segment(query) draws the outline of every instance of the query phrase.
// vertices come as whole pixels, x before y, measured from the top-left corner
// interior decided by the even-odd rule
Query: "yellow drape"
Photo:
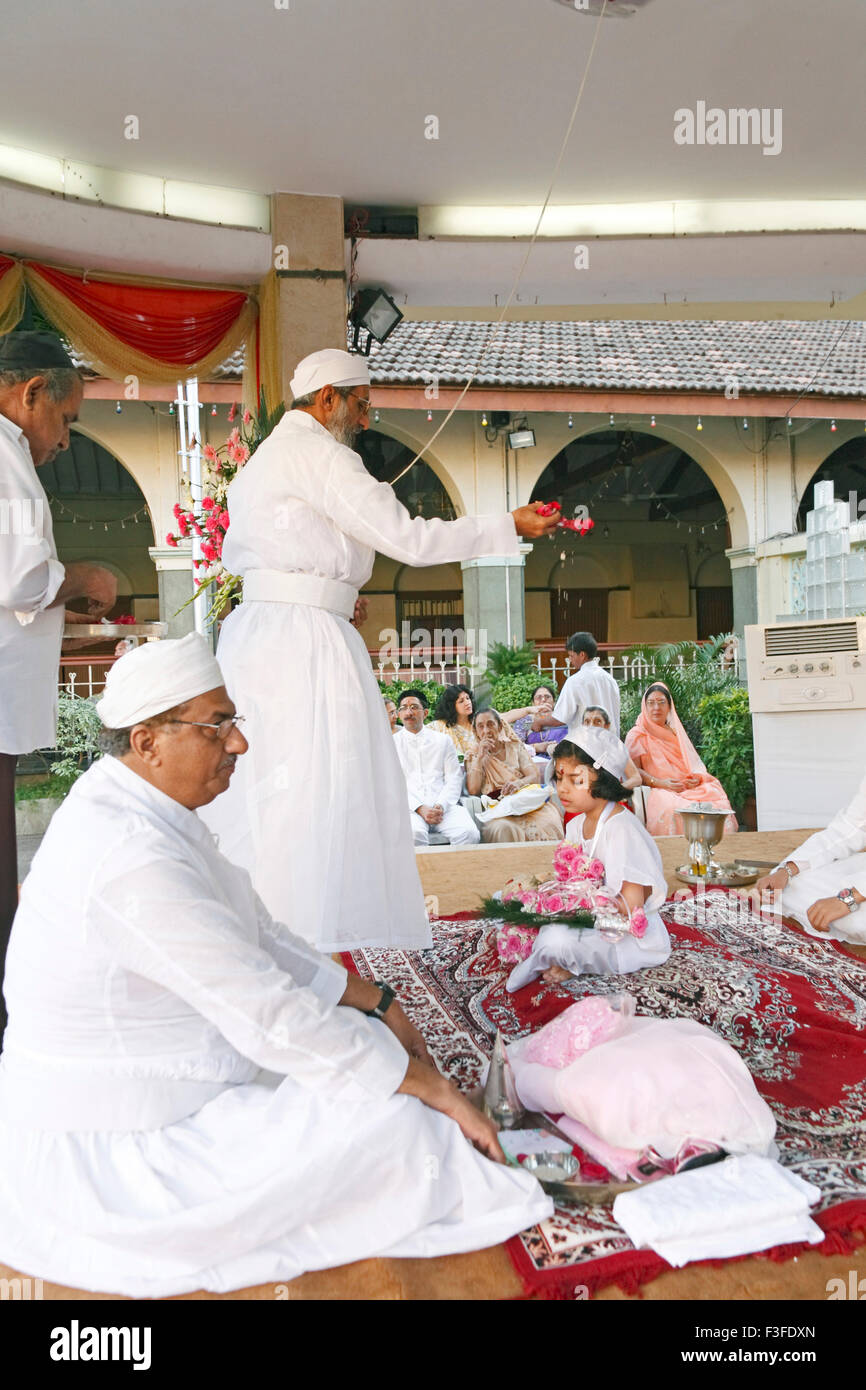
[[[23,269],[19,263],[11,267],[0,280],[0,335],[12,331],[24,312],[25,298],[25,285]]]
[[[25,285],[42,312],[93,367],[110,380],[121,382],[129,375],[137,376],[142,382],[173,383],[191,376],[205,378],[243,343],[254,343],[258,305],[255,291],[246,286],[217,285],[172,281],[157,277],[121,275],[99,272],[99,279],[116,283],[144,286],[189,287],[198,289],[233,290],[247,295],[247,302],[233,325],[211,352],[193,363],[166,363],[128,346],[109,332],[28,266],[18,263],[0,279],[0,332],[11,332],[23,314]],[[55,266],[61,270],[74,273],[76,268]]]

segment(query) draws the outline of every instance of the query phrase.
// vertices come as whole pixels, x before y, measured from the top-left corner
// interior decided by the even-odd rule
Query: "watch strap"
[[[396,996],[393,988],[384,981],[376,980],[375,984],[383,991],[378,1004],[372,1009],[362,1011],[368,1016],[382,1019]]]

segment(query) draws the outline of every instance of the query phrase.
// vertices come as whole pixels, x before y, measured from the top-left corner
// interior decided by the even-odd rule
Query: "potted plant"
[[[58,697],[58,718],[56,742],[54,749],[39,751],[47,776],[16,787],[16,833],[22,836],[44,833],[53,814],[77,778],[87,769],[98,754],[98,736],[102,726],[92,701],[61,690]]]

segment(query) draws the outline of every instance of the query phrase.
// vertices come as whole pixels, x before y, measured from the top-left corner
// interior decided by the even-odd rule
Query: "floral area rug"
[[[364,949],[342,956],[346,966],[367,979],[386,978],[425,1039],[441,1070],[463,1090],[475,1087],[498,1028],[507,1040],[534,1031],[583,995],[629,992],[637,998],[637,1013],[658,1018],[686,1017],[710,1026],[736,1048],[775,1115],[781,1163],[821,1189],[823,1198],[812,1214],[827,1235],[819,1250],[829,1254],[852,1249],[866,1239],[866,964],[830,942],[818,941],[777,920],[757,917],[732,895],[716,891],[668,904],[661,910],[675,947],[665,965],[627,976],[586,976],[552,987],[537,982],[510,996],[505,989],[506,973],[493,946],[497,923],[463,914],[433,921],[433,948],[423,952]],[[609,1206],[559,1204],[553,1218],[508,1241],[509,1252],[528,1294],[565,1298],[585,1296],[614,1281],[629,1293],[670,1267],[652,1251],[636,1250],[614,1220]],[[806,1247],[790,1246],[766,1252],[771,1259],[787,1260]]]

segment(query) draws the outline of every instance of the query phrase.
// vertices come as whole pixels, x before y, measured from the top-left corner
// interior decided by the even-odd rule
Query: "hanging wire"
[[[463,400],[476,377],[483,361],[491,347],[496,334],[511,306],[537,238],[554,189],[561,165],[576,119],[596,48],[608,0],[604,0],[596,24],[592,42],[568,125],[564,134],[549,185],[536,223],[512,287],[499,315],[487,337],[473,368],[457,399],[425,446],[390,483],[393,487],[416,462],[423,458],[424,452],[430,448],[449,422]]]

